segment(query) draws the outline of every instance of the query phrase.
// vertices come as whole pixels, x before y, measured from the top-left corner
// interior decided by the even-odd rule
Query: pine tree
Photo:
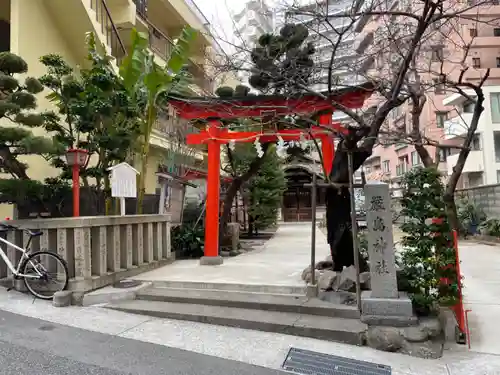
[[[297,91],[304,91],[314,70],[314,62],[311,57],[316,52],[313,43],[304,44],[309,35],[308,29],[303,25],[288,24],[281,28],[278,35],[272,34],[263,34],[258,41],[258,45],[252,50],[251,57],[254,66],[252,70],[252,75],[249,80],[250,85],[259,91],[287,94]]]
[[[286,181],[284,172],[281,167],[283,162],[276,154],[275,147],[272,147],[257,174],[251,180],[248,187],[250,204],[249,211],[249,233],[256,232],[259,230],[265,229],[276,223],[279,211],[281,207],[282,196],[286,188]]]
[[[22,82],[14,76],[18,74],[24,74],[28,72],[28,65],[20,56],[7,52],[0,52],[0,124],[0,171],[9,177],[0,179],[0,203],[6,203],[25,204],[29,201],[43,201],[46,194],[51,194],[51,189],[45,189],[43,182],[29,179],[28,166],[23,157],[40,155],[40,159],[51,159],[57,153],[58,145],[49,136],[35,136],[34,131],[43,127],[45,123],[45,115],[36,112],[37,106],[36,94],[43,92],[43,87],[37,79],[28,77]]]

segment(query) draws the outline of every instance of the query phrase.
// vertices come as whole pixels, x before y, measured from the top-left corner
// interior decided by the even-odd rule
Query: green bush
[[[479,229],[480,233],[483,234],[491,236],[500,237],[500,220],[498,219],[493,219],[493,218],[485,221],[480,224]]]
[[[428,315],[436,312],[439,305],[452,305],[457,302],[458,294],[458,282],[456,274],[456,258],[451,229],[447,221],[443,196],[444,190],[439,172],[434,168],[417,168],[407,173],[403,180],[402,215],[408,219],[401,227],[405,234],[402,240],[404,250],[401,257],[401,276],[408,283],[407,288],[415,310],[418,315]],[[433,219],[440,219],[437,224]]]
[[[179,257],[184,258],[200,258],[204,252],[204,228],[201,226],[197,226],[186,224],[172,227],[171,234],[172,248]]]

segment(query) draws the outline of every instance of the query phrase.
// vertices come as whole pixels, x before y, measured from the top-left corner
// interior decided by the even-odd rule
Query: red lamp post
[[[66,155],[67,164],[72,167],[72,173],[73,195],[73,216],[76,217],[80,216],[80,184],[79,180],[80,174],[80,168],[85,166],[87,162],[88,158],[88,151],[81,149],[68,149]]]

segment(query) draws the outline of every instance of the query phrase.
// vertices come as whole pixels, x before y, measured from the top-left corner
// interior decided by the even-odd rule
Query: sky
[[[233,25],[231,19],[231,13],[236,13],[241,9],[242,9],[247,0],[194,0],[194,1],[214,28],[218,38],[225,40],[233,40]]]

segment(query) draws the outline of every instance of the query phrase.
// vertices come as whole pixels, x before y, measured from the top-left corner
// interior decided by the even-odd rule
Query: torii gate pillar
[[[208,164],[207,187],[205,227],[205,235],[204,256],[200,258],[200,265],[219,265],[223,263],[223,259],[219,254],[219,218],[220,196],[220,141],[212,139],[207,141],[208,151]],[[209,121],[209,133],[216,138],[219,131],[219,125],[218,121]]]

